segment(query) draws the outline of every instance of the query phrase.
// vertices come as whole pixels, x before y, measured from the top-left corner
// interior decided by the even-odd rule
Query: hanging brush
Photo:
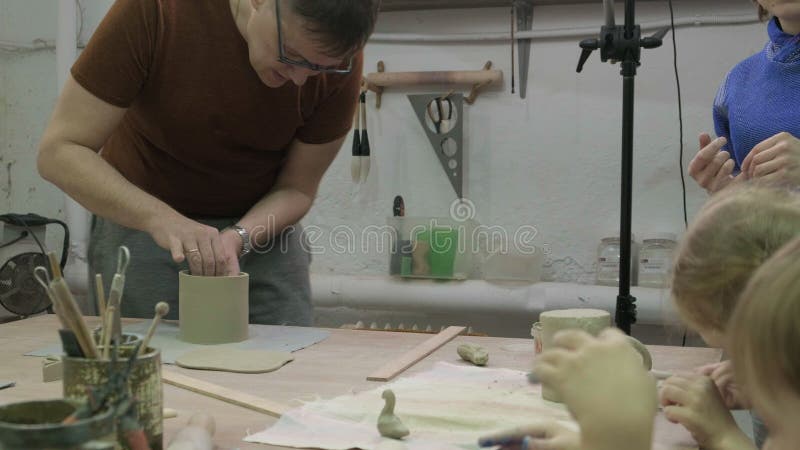
[[[354,133],[353,132],[352,150],[351,173],[352,181],[357,184],[360,181],[361,165],[360,157],[361,153],[360,132],[359,126],[360,114],[360,107],[361,103],[357,101],[355,112],[353,127]]]
[[[367,126],[367,119],[366,115],[367,111],[366,102],[366,91],[362,91],[360,97],[361,125],[360,154],[360,179],[361,183],[365,183],[369,174],[371,165],[370,156],[371,152],[368,135]]]

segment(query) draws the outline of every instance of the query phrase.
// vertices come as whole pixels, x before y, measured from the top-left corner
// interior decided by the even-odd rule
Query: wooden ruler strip
[[[169,370],[162,370],[162,380],[168,384],[219,400],[272,416],[278,418],[288,411],[293,408],[286,405],[258,397],[201,380]]]
[[[465,327],[451,326],[432,337],[408,352],[396,360],[388,363],[367,377],[367,381],[389,381],[429,355],[465,331]]]

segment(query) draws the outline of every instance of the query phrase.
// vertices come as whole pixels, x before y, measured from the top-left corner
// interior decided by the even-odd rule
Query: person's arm
[[[40,175],[57,186],[89,210],[118,224],[139,230],[146,230],[153,218],[169,210],[167,205],[133,185],[97,153],[121,121],[127,109],[114,106],[99,99],[82,87],[70,75],[56,104],[53,114],[41,140],[37,162]]]
[[[342,137],[334,141],[323,144],[308,144],[296,139],[291,145],[284,164],[272,190],[242,217],[238,224],[250,232],[252,244],[256,246],[263,246],[273,237],[285,229],[301,220],[310,209],[316,196],[322,177],[336,156],[346,137]],[[237,247],[241,250],[241,241]]]
[[[708,133],[702,133],[699,137],[699,150],[688,166],[688,173],[696,182],[710,194],[717,192],[723,189],[732,183],[740,181],[745,177],[740,177],[738,164],[733,154],[733,145],[731,141],[727,101],[727,86],[730,75],[728,75],[722,84],[715,98],[712,113],[717,139],[712,140]]]
[[[132,184],[97,153],[121,121],[127,109],[112,105],[96,97],[69,76],[41,141],[37,163],[40,176],[57,186],[90,211],[120,225],[149,233],[159,246],[170,251],[175,262],[183,262],[189,249],[201,249],[189,261],[193,273],[225,275],[229,261],[237,255],[225,251],[217,230],[184,217],[168,205]]]

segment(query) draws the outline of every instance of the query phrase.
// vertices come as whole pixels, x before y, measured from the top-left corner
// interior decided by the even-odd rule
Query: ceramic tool
[[[54,252],[49,252],[48,257],[54,278],[51,281],[49,286],[52,291],[65,322],[74,333],[78,341],[83,352],[87,358],[97,358],[99,355],[93,338],[84,320],[68,286],[62,275],[58,261]]]
[[[97,301],[98,311],[98,316],[102,318],[105,316],[106,303],[102,274],[97,273],[95,277],[95,285]]]
[[[360,152],[359,151],[360,167],[360,182],[365,183],[369,174],[371,163],[370,159],[371,152],[367,128],[367,123],[366,92],[362,91],[360,95],[361,127]]]
[[[169,305],[165,302],[159,302],[155,307],[155,315],[153,321],[150,326],[140,348],[140,355],[145,353],[151,339],[161,319],[168,314],[169,310]]]
[[[63,329],[68,329],[70,328],[60,310],[60,306],[53,292],[50,288],[50,278],[49,273],[45,267],[37,266],[34,270],[34,277],[37,281],[44,289],[50,300],[54,311]]]
[[[113,321],[116,313],[116,309],[113,305],[109,305],[106,309],[106,313],[103,319],[102,337],[103,353],[102,355],[103,359],[108,359],[112,335]]]
[[[361,104],[359,99],[356,104],[353,126],[352,156],[351,167],[351,178],[354,183],[358,183],[360,180],[361,163],[360,158],[361,147],[360,140],[360,131],[359,127],[360,121],[360,112]]]
[[[121,335],[122,331],[121,320],[121,302],[125,280],[125,273],[130,261],[130,252],[128,248],[124,246],[120,246],[118,252],[118,260],[117,271],[113,278],[107,302],[108,306],[114,306],[115,310],[114,318],[112,328],[112,339],[116,342],[121,342]]]

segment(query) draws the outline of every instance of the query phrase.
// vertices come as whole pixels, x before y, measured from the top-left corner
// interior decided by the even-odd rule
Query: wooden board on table
[[[402,356],[398,359],[388,363],[367,377],[367,381],[389,381],[404,371],[429,355],[465,331],[466,327],[450,326],[436,335],[427,340]]]
[[[258,397],[201,380],[169,370],[162,370],[162,379],[165,383],[216,399],[279,418],[287,411],[291,409],[289,406],[276,402]]]

